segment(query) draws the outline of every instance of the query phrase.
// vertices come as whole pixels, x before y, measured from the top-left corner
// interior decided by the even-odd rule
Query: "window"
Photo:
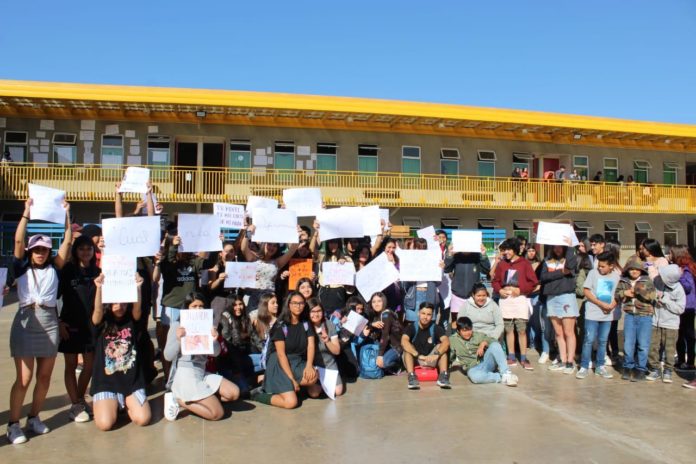
[[[361,174],[360,179],[360,185],[372,185],[376,184],[376,176],[378,169],[378,153],[379,149],[377,145],[367,145],[363,144],[358,146],[358,170]]]
[[[9,152],[11,159],[15,162],[27,162],[27,154],[28,132],[24,131],[5,131],[5,150]]]
[[[295,144],[291,141],[278,141],[275,143],[274,168],[277,170],[293,171],[295,168]],[[292,174],[288,173],[281,173],[283,174],[278,174],[276,178],[278,182],[292,182],[293,178]]]
[[[441,161],[440,165],[441,169],[440,170],[442,175],[455,176],[459,174],[459,161],[460,157],[459,150],[454,148],[442,148],[440,152],[440,159]]]
[[[635,160],[633,163],[634,173],[633,177],[635,182],[640,183],[648,183],[649,176],[648,174],[649,170],[652,166],[648,161],[642,160]]]
[[[616,182],[618,178],[618,171],[619,167],[618,158],[603,158],[603,173],[605,182]]]
[[[652,230],[650,223],[646,222],[635,222],[635,246],[637,250],[638,247],[643,240],[649,238]]]
[[[492,230],[497,228],[498,227],[496,221],[493,219],[479,219],[477,220],[478,224],[478,229],[485,230]]]
[[[124,153],[123,144],[123,135],[102,135],[101,154],[101,161],[103,165],[117,165],[119,166],[123,164]]]
[[[477,156],[478,162],[477,175],[483,177],[495,177],[495,161],[497,160],[495,152],[491,151],[483,151],[479,150]]]
[[[577,171],[579,176],[581,180],[587,180],[589,173],[589,161],[588,156],[573,156],[573,169]]]
[[[521,170],[527,169],[529,172],[529,164],[532,159],[532,155],[528,153],[512,153],[513,170],[518,167]]]
[[[147,147],[147,164],[153,166],[165,166],[170,164],[170,136],[148,136]]]
[[[663,245],[671,247],[679,243],[678,240],[678,233],[681,228],[677,223],[669,221],[665,221],[664,224],[664,236]]]
[[[421,168],[420,161],[421,155],[421,151],[420,147],[414,146],[402,146],[402,173],[404,174],[419,175]]]
[[[240,140],[232,139],[230,142],[228,162],[230,170],[230,180],[232,183],[241,182],[248,182],[249,180],[251,168],[251,142],[248,140]]]
[[[533,225],[532,221],[528,220],[513,220],[513,235],[516,237],[520,236],[526,239],[527,243],[531,243],[531,230],[533,229]]]
[[[588,221],[574,221],[573,226],[578,240],[586,240],[589,236],[589,231],[592,227]]]
[[[321,171],[330,171],[335,172],[337,164],[337,145],[334,143],[317,143],[316,150],[317,155],[316,170]]]
[[[53,134],[52,140],[53,144],[53,163],[59,163],[74,164],[76,161],[77,148],[76,143],[76,134],[72,133],[57,133],[59,132]]]
[[[669,185],[675,185],[677,182],[677,169],[679,168],[679,164],[676,162],[669,162],[667,161],[663,163],[663,183]]]
[[[458,229],[462,228],[461,222],[459,218],[451,217],[443,217],[445,218],[441,218],[441,228],[448,229]]]
[[[617,221],[605,221],[604,226],[604,236],[606,240],[612,240],[619,241],[619,231],[623,229],[623,226]]]
[[[402,219],[402,223],[404,226],[408,226],[411,230],[412,231],[417,230],[422,228],[422,221],[420,217],[414,216],[404,216]]]

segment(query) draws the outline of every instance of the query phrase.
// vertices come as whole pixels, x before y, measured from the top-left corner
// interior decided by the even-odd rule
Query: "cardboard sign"
[[[32,204],[30,208],[30,218],[33,220],[43,220],[54,223],[65,224],[66,220],[66,212],[62,204],[65,198],[65,192],[63,191],[35,184],[28,184],[28,188],[29,196],[32,200]]]
[[[362,269],[356,273],[356,287],[366,301],[369,301],[374,293],[379,292],[399,279],[399,272],[394,265],[387,258],[384,252],[374,259]]]
[[[150,177],[150,171],[148,168],[144,168],[131,166],[127,168],[118,191],[121,193],[127,192],[146,193],[148,189],[147,184]]]
[[[224,284],[224,288],[256,288],[257,284],[257,262],[225,262],[225,272],[226,276]]]
[[[244,206],[220,203],[214,203],[214,213],[220,220],[220,226],[223,228],[237,229],[237,230],[245,228],[245,211]]]
[[[214,354],[213,338],[211,332],[213,325],[213,309],[190,309],[180,311],[180,326],[186,329],[186,334],[181,340],[181,351],[183,355],[196,355],[201,354],[206,355],[210,355]]]
[[[253,217],[253,211],[257,208],[274,209],[278,209],[278,201],[274,199],[256,196],[252,195],[248,197],[246,209],[247,213],[250,217]]]
[[[346,262],[342,264],[338,262],[331,262],[327,261],[322,263],[322,285],[355,285],[355,275],[356,271],[353,262]]]
[[[539,244],[569,246],[575,246],[579,243],[573,227],[569,224],[561,223],[554,223],[539,221],[536,237],[536,243]]]
[[[160,249],[160,216],[137,216],[139,217],[116,218],[106,219],[102,221],[102,231],[105,243],[104,254],[109,254],[136,257],[154,256]]]
[[[294,188],[283,190],[283,201],[287,210],[295,211],[298,217],[314,217],[323,209],[323,202],[320,188]]]
[[[325,241],[337,238],[361,238],[364,236],[362,208],[358,207],[343,207],[323,210],[316,216],[320,226],[319,236],[321,241]]]
[[[482,231],[475,231],[453,230],[452,233],[452,243],[454,252],[481,253],[482,241]]]
[[[253,224],[257,227],[251,240],[261,243],[299,243],[297,228],[297,214],[293,211],[282,209],[278,209],[256,208],[253,218]]]
[[[442,269],[440,266],[441,258],[427,250],[400,250],[399,257],[400,262],[399,271],[401,281],[414,282],[422,281],[426,282],[430,281],[439,282],[442,280]]]
[[[295,289],[298,281],[302,278],[311,278],[313,270],[313,259],[291,259],[288,266],[289,276],[288,287],[291,291]]]
[[[138,301],[138,288],[135,280],[136,268],[136,258],[132,256],[110,255],[102,255],[100,264],[102,272],[104,275],[104,282],[102,288],[102,303],[132,303]]]
[[[179,214],[177,226],[178,230],[178,236],[182,239],[178,250],[186,252],[195,252],[218,251],[222,250],[220,223],[218,216],[211,214]]]

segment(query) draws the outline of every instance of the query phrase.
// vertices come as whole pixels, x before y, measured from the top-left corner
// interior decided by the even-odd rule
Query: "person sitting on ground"
[[[415,364],[425,367],[437,367],[439,371],[437,385],[445,390],[451,388],[449,380],[447,355],[449,348],[449,341],[443,328],[439,326],[433,321],[434,305],[428,302],[424,302],[420,304],[418,315],[419,321],[407,327],[402,336],[401,343],[403,350],[403,361],[408,373],[408,389],[419,389],[419,382],[414,371]]]
[[[478,283],[474,285],[469,298],[460,313],[460,317],[467,317],[473,322],[475,331],[483,334],[496,340],[499,340],[504,330],[504,323],[501,311],[497,304],[490,297],[486,286],[482,283]]]
[[[513,387],[518,384],[518,377],[511,372],[508,366],[504,351],[498,341],[479,332],[474,332],[472,321],[467,317],[460,317],[457,321],[457,333],[450,336],[450,353],[451,367],[461,369],[463,373],[467,375],[472,383],[476,384],[489,383],[500,383]]]

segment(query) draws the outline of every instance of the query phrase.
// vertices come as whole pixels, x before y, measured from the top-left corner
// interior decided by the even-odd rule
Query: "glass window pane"
[[[605,169],[608,168],[617,168],[618,166],[618,159],[612,158],[604,158],[604,165]]]
[[[420,156],[420,148],[418,147],[403,147],[402,150],[402,155],[405,157],[419,158]]]
[[[123,148],[103,148],[101,153],[102,157],[102,164],[115,164],[120,165],[123,161]]]
[[[666,246],[673,246],[677,244],[677,232],[664,232],[664,239],[663,244]]]
[[[285,169],[290,170],[294,169],[294,154],[288,153],[275,153],[275,169]]]
[[[478,168],[477,175],[484,177],[495,177],[495,163],[482,161],[478,161]]]
[[[618,178],[618,170],[616,169],[606,169],[605,167],[604,174],[604,181],[607,182],[615,182]]]
[[[441,160],[441,175],[458,175],[459,165],[458,161],[454,160]]]
[[[575,156],[574,159],[574,167],[578,168],[583,167],[588,167],[588,157],[584,156]]]
[[[59,163],[66,163],[73,164],[75,163],[77,147],[75,146],[54,146],[54,152],[53,150],[54,158],[54,162]]]
[[[640,183],[647,183],[648,181],[648,171],[644,169],[634,169],[634,178],[635,182]]]
[[[358,156],[358,170],[361,172],[377,172],[377,158],[370,156]]]
[[[149,148],[148,151],[148,164],[153,165],[169,165],[169,149],[157,149]]]
[[[316,170],[321,171],[336,171],[336,156],[332,155],[317,155]]]
[[[664,172],[663,179],[663,183],[666,184],[671,185],[675,185],[677,181],[676,180],[677,176],[676,175],[676,171],[669,171],[665,170]]]
[[[122,136],[103,136],[102,143],[103,146],[113,146],[120,147],[123,145],[123,141]]]
[[[402,158],[402,172],[406,174],[420,174],[420,159],[414,159]]]
[[[8,151],[9,149],[11,159],[15,162],[25,162],[26,148],[25,146],[7,146]]]
[[[229,167],[235,169],[250,169],[251,165],[251,155],[250,151],[239,151],[231,150],[229,158]]]

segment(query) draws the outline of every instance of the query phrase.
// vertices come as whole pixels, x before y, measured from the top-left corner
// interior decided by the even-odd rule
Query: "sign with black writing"
[[[106,219],[102,221],[102,230],[105,245],[104,252],[105,255],[110,254],[134,257],[140,257],[153,256],[160,250],[160,220],[159,216],[138,216],[140,217],[116,218]]]

